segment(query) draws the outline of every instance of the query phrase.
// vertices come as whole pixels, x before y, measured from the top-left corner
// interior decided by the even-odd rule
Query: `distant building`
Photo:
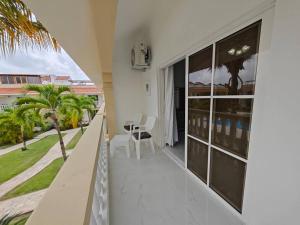
[[[89,80],[72,80],[70,76],[66,75],[56,76],[58,75],[42,75],[20,74],[0,74],[0,111],[11,106],[17,98],[24,96],[26,94],[35,95],[37,94],[33,92],[29,92],[24,89],[24,86],[28,84],[35,84],[42,85],[49,84],[60,85],[64,85],[69,86],[72,92],[79,95],[83,95],[94,96],[97,100],[96,104],[99,105],[103,102],[103,92],[93,83]]]

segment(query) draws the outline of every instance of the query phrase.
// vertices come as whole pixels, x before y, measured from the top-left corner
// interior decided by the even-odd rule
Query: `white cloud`
[[[58,53],[52,50],[33,50],[29,49],[27,52],[18,50],[15,54],[6,56],[0,56],[0,73],[25,74],[43,74],[66,75],[70,75],[73,79],[84,80],[89,79],[87,76],[71,58],[63,49],[60,53]]]

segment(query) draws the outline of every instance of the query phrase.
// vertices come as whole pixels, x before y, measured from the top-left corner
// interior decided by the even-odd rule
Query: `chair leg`
[[[130,144],[129,140],[126,146],[127,156],[129,159],[130,157]]]
[[[153,140],[151,137],[149,141],[150,141],[151,148],[153,152],[154,153],[155,153],[155,149],[154,145]]]
[[[136,151],[137,159],[140,160],[140,141],[137,141],[136,144]]]

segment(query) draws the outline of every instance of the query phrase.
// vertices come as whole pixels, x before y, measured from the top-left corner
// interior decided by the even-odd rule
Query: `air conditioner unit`
[[[150,47],[147,46],[144,42],[140,41],[141,42],[136,43],[131,52],[131,64],[133,69],[141,70],[145,70],[150,67],[151,56],[151,52]]]

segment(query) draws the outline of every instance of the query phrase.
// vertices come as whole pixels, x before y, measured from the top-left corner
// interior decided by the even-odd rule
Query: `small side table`
[[[126,147],[127,157],[130,158],[130,141],[131,135],[127,134],[123,134],[121,135],[115,135],[110,142],[110,150],[112,158],[117,148],[122,147]]]

